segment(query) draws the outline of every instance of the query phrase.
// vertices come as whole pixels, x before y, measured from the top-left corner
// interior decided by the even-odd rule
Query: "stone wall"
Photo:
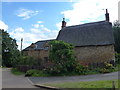
[[[26,55],[34,57],[36,60],[41,60],[41,62],[44,62],[45,57],[49,57],[49,51],[47,50],[31,50],[27,51],[23,51],[23,54],[27,54]]]
[[[85,64],[94,63],[98,63],[107,62],[111,60],[115,60],[114,50],[114,46],[112,45],[108,45],[104,46],[89,46],[79,47],[75,47],[74,52],[75,55],[77,60],[80,62],[78,63]],[[26,53],[28,55],[33,57],[38,60],[41,60],[41,63],[46,64],[48,63],[46,62],[45,57],[49,57],[49,50],[30,50],[28,51],[24,51],[24,55]]]
[[[103,62],[113,60],[115,60],[114,50],[114,46],[112,45],[108,45],[104,46],[89,46],[79,47],[75,47],[74,51],[75,53],[75,55],[77,59],[80,63],[86,63],[86,64],[90,63]]]

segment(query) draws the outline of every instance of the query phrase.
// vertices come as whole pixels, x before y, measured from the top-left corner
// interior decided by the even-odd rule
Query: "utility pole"
[[[20,49],[22,55],[22,46],[23,38],[21,38],[21,48]]]

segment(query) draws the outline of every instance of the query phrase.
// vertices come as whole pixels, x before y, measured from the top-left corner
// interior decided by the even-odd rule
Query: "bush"
[[[99,72],[102,73],[109,73],[111,71],[109,69],[103,68],[102,69],[101,68]]]
[[[25,74],[24,72],[20,72],[17,68],[13,68],[12,67],[11,72],[16,75],[20,75]]]
[[[115,60],[116,64],[120,64],[120,53],[115,53],[115,57],[116,61]]]
[[[112,64],[105,62],[104,63],[103,69],[102,67],[99,71],[101,73],[107,73],[115,71],[115,68]]]
[[[73,50],[74,46],[70,44],[63,41],[59,41],[53,40],[55,41],[52,41],[49,43],[51,47],[50,51],[49,56],[50,59],[53,64],[53,66],[48,68],[49,69],[45,71],[47,71],[53,75],[58,75],[67,73],[72,72],[73,72],[75,67],[76,61],[76,59],[75,59]]]
[[[77,64],[75,70],[76,73],[81,74],[82,74],[82,75],[87,73],[88,70],[87,67],[83,66],[84,65]]]
[[[25,56],[23,55],[18,57],[19,60],[18,65],[34,65],[35,63],[35,59],[34,58],[30,56]]]
[[[25,76],[29,76],[38,77],[43,76],[47,76],[47,75],[43,73],[43,72],[39,70],[31,69],[32,70],[28,70],[25,75]]]
[[[112,64],[105,62],[104,63],[104,68],[107,69],[114,69],[114,66]]]

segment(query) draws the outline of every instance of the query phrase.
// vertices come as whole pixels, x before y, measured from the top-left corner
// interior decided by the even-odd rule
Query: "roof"
[[[46,42],[49,42],[55,39],[50,39],[52,40],[48,40],[38,41],[34,43],[36,46],[37,47],[33,49],[36,50],[40,50],[44,48],[45,47],[43,47]],[[31,49],[31,47],[29,46],[22,51],[32,50]]]
[[[98,22],[88,23],[86,24],[71,26],[66,27],[61,30],[60,30],[58,35],[57,40],[61,40],[72,44],[75,46],[79,46],[94,45],[105,45],[114,44],[114,41],[112,29],[112,24],[110,22],[106,21],[100,21]]]

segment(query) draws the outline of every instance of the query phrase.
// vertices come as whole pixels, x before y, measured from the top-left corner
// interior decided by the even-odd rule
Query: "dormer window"
[[[49,46],[47,46],[43,49],[47,51],[49,48]]]

